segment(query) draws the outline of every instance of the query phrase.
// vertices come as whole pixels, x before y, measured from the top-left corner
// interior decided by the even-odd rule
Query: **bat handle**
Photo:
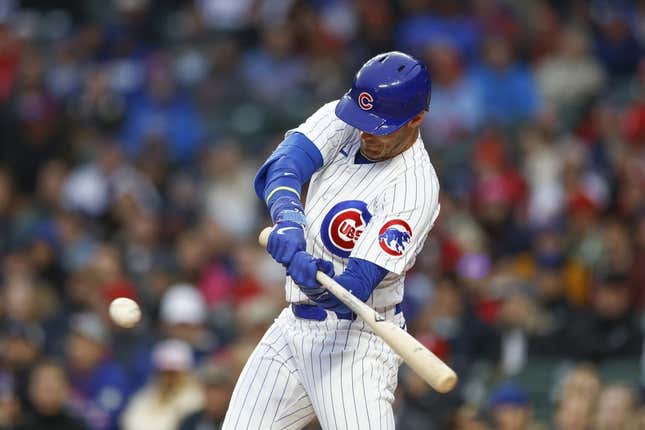
[[[262,230],[259,236],[258,240],[261,246],[266,247],[268,243],[268,239],[273,229],[273,227],[266,227],[266,228]]]

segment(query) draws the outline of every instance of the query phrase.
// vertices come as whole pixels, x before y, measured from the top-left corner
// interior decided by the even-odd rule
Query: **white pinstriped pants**
[[[222,430],[300,430],[316,416],[324,430],[378,430],[395,429],[392,407],[400,359],[361,319],[354,321],[338,320],[333,313],[324,322],[296,318],[290,308],[285,308],[267,331],[247,362],[236,384]],[[401,326],[405,323],[402,314],[394,315],[393,309],[386,317]]]

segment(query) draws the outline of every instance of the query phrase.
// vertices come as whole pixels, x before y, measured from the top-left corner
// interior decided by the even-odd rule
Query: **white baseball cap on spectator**
[[[194,364],[192,352],[190,347],[186,342],[175,339],[167,339],[155,345],[152,356],[154,367],[160,371],[189,371],[192,369]]]
[[[194,286],[187,284],[178,284],[171,287],[164,295],[161,301],[160,312],[160,318],[163,323],[172,325],[177,324],[190,324],[199,325],[206,322],[207,312],[205,300],[201,294]]]

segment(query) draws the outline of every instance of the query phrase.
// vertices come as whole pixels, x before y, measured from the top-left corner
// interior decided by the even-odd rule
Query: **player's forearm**
[[[289,155],[283,155],[268,166],[266,173],[266,181],[264,187],[264,201],[269,205],[271,201],[285,195],[285,193],[290,193],[299,199],[301,190],[303,185],[306,181],[297,168],[296,161]]]
[[[300,193],[303,184],[301,178],[297,175],[289,162],[283,164],[284,157],[271,165],[267,171],[267,183],[265,187],[265,202],[270,213],[272,220],[276,223],[283,220],[295,222],[302,225],[306,224],[304,212],[300,198]]]
[[[354,258],[350,258],[347,266],[344,272],[334,278],[339,284],[352,293],[364,303],[369,298],[376,287],[384,278],[389,271],[373,263],[366,260]]]

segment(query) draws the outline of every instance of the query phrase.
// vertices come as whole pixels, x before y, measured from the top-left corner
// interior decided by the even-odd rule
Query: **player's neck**
[[[401,146],[401,149],[392,155],[392,157],[399,155],[404,152],[411,148],[415,143],[417,140],[419,136],[419,129],[415,129],[411,135],[407,138]]]

